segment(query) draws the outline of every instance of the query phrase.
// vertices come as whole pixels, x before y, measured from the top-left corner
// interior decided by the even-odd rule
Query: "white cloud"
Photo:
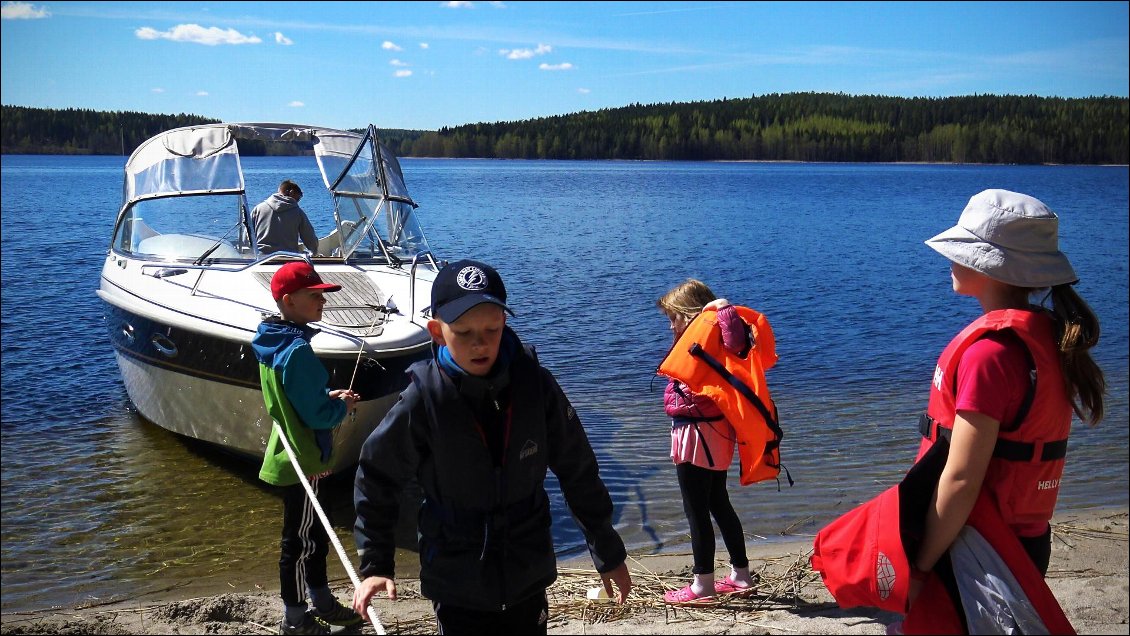
[[[136,30],[135,34],[139,39],[150,40],[165,39],[178,42],[187,42],[213,46],[221,44],[237,45],[242,44],[257,44],[263,41],[255,35],[247,36],[233,29],[221,29],[217,27],[205,28],[195,24],[178,25],[167,31],[158,31],[149,27],[142,27]]]
[[[582,87],[577,89],[577,92],[581,94],[587,94],[591,93],[591,89]]]
[[[385,50],[398,51],[403,51],[402,47],[401,47],[390,41],[385,40],[381,45],[381,48]]]
[[[297,108],[301,108],[305,106],[304,102],[299,101],[295,100],[288,103],[288,107]]]
[[[165,89],[159,87],[151,88],[151,92],[159,94],[165,92]]]
[[[412,76],[413,72],[412,70],[401,69],[397,70],[393,73],[393,76],[399,78]]]
[[[275,32],[275,43],[282,45],[292,45],[293,41],[285,36],[280,32]]]
[[[420,42],[418,46],[422,49],[429,49],[430,45],[426,42]]]
[[[474,3],[469,1],[446,1],[448,2],[443,2],[441,6],[448,8],[474,8]]]
[[[409,64],[398,59],[393,59],[389,61],[389,65],[401,67],[408,66]]]
[[[539,65],[539,69],[546,71],[552,71],[571,70],[575,67],[571,63],[565,62],[567,63],[556,64],[554,65],[543,63]]]
[[[539,43],[535,49],[500,49],[498,54],[506,56],[509,59],[515,60],[520,59],[528,59],[533,57],[546,54],[552,51],[552,46]]]
[[[209,96],[209,93],[206,91],[198,91],[194,94],[197,96],[204,97]]]
[[[50,17],[51,14],[44,8],[38,8],[30,3],[24,2],[7,2],[0,9],[0,19],[8,20],[19,19],[40,19]]]

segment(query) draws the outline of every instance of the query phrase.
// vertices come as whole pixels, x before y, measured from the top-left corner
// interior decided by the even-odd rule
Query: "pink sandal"
[[[664,602],[670,604],[706,604],[714,602],[716,598],[712,595],[706,596],[700,596],[695,593],[690,585],[678,590],[669,590],[664,595]]]
[[[730,595],[745,596],[755,591],[755,586],[742,586],[737,584],[729,575],[721,580],[715,581],[714,586],[715,593],[719,595]]]

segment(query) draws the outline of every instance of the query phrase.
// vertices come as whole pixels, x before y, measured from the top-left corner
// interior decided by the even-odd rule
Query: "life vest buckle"
[[[937,441],[937,421],[926,413],[920,415],[918,427],[921,436],[933,442]]]

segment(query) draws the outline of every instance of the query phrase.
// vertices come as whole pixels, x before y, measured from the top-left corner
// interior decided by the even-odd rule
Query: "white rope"
[[[348,389],[352,390],[353,386],[360,363],[361,357],[365,349],[365,344],[364,337],[371,335],[376,323],[381,318],[383,310],[374,305],[368,305],[374,309],[375,316],[373,321],[360,340],[360,346]],[[383,369],[385,368],[377,362],[378,365]]]
[[[276,432],[288,455],[289,459],[306,491],[308,497],[319,517],[349,576],[355,588],[360,588],[361,582],[328,519],[302,470],[298,461],[281,426],[277,421],[273,421]],[[367,612],[377,634],[382,635],[386,634],[373,606],[368,606]]]

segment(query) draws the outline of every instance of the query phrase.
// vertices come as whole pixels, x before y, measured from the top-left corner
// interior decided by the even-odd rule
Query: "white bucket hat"
[[[1077,282],[1078,278],[1067,257],[1058,247],[1058,216],[1042,202],[1028,195],[999,189],[989,189],[972,196],[955,226],[924,242],[952,261],[1005,283],[1025,288],[1040,288]]]

